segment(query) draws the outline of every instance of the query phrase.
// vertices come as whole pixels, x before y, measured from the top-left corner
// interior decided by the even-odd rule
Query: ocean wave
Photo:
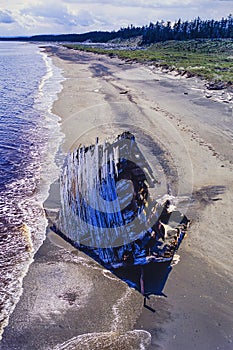
[[[0,262],[1,266],[0,287],[0,341],[4,327],[8,325],[9,318],[21,296],[23,280],[33,260],[34,255],[44,241],[46,232],[47,222],[43,208],[43,203],[48,196],[50,184],[58,177],[59,170],[54,161],[63,137],[60,131],[59,118],[51,113],[53,103],[62,88],[60,81],[64,80],[61,70],[53,65],[51,59],[31,44],[24,46],[29,62],[36,62],[41,53],[46,68],[46,72],[37,83],[37,90],[32,89],[33,103],[30,107],[22,104],[22,111],[20,106],[20,115],[17,119],[17,126],[22,122],[24,126],[20,135],[19,130],[15,129],[20,137],[18,144],[4,144],[8,139],[1,140],[1,152],[12,151],[11,158],[5,160],[9,176],[5,176],[6,181],[2,185],[2,190],[0,196]],[[14,129],[15,120],[8,120],[5,126],[3,118],[1,121],[3,126],[2,133],[9,133],[8,123]],[[12,115],[17,115],[16,100]],[[21,95],[21,101],[25,95],[22,88]],[[38,67],[42,68],[43,64],[39,61]],[[32,88],[36,85],[28,83]],[[28,127],[24,127],[28,121]],[[28,79],[32,79],[29,74]],[[17,56],[17,47],[15,55]],[[41,76],[40,72],[37,77]]]
[[[93,333],[80,335],[71,339],[66,342],[55,347],[53,350],[115,350],[146,350],[149,346],[151,342],[151,336],[149,332],[142,330],[134,330],[123,333],[113,332]]]

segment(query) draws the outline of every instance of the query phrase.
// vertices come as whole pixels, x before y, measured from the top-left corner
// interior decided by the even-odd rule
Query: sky
[[[142,26],[158,20],[170,21],[173,22],[180,18],[183,20],[190,20],[199,16],[203,19],[220,19],[227,16],[233,12],[233,0],[131,0],[72,0],[0,0],[0,36],[13,36],[43,34],[80,33],[96,30],[116,30],[129,25]]]

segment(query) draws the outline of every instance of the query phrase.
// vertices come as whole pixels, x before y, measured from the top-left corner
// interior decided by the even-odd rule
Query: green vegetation
[[[160,42],[143,49],[138,49],[134,50],[130,49],[111,49],[92,47],[84,45],[65,45],[65,47],[102,54],[106,54],[111,57],[116,56],[127,61],[150,62],[156,66],[160,66],[165,68],[178,70],[181,74],[186,72],[189,76],[196,75],[211,81],[222,81],[231,84],[233,83],[233,40],[229,39],[214,40],[204,39],[198,39],[200,40],[177,41],[172,41]]]

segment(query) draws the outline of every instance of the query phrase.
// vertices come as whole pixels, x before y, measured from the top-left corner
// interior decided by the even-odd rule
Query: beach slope
[[[53,107],[53,112],[61,117],[61,128],[66,137],[63,146],[64,153],[82,144],[91,145],[97,136],[102,140],[115,137],[126,130],[135,134],[142,151],[152,168],[156,170],[160,185],[154,195],[160,196],[165,193],[184,199],[183,209],[193,223],[179,251],[180,261],[172,270],[164,290],[165,296],[153,296],[148,302],[157,312],[152,313],[142,307],[143,299],[141,295],[103,269],[89,258],[76,251],[48,230],[48,237],[38,252],[24,281],[24,292],[5,330],[0,350],[85,349],[164,349],[168,350],[193,349],[231,349],[233,337],[232,328],[233,321],[232,310],[232,249],[231,224],[233,193],[233,143],[232,104],[218,101],[218,96],[205,98],[204,82],[164,73],[149,66],[124,62],[118,59],[54,46],[46,49],[55,64],[61,68],[66,79],[63,83],[63,89]],[[53,186],[45,207],[55,209],[58,204],[56,197],[57,186]]]

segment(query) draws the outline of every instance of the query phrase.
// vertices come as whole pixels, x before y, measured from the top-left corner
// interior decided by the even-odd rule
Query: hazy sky
[[[203,19],[210,18],[219,19],[228,15],[233,12],[233,0],[132,0],[118,0],[114,1],[110,0],[46,0],[0,0],[0,36],[31,35],[42,33],[81,33],[93,30],[113,30],[130,24],[139,25],[147,24],[163,19],[173,21],[180,18],[183,20],[192,19],[199,16]]]

